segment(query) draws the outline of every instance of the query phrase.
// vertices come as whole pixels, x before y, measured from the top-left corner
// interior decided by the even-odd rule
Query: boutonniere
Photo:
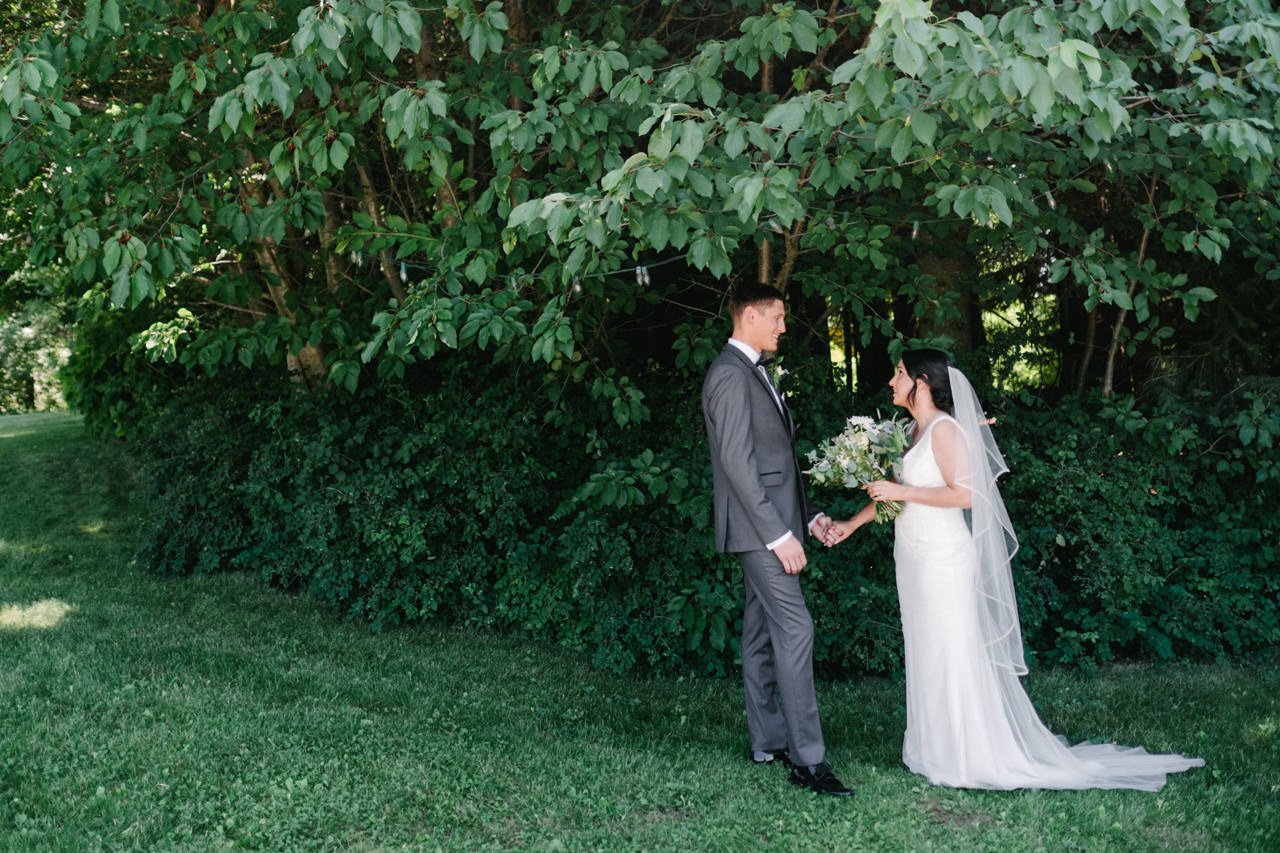
[[[783,391],[783,382],[788,373],[782,364],[780,358],[775,358],[766,368],[775,387],[781,395]]]

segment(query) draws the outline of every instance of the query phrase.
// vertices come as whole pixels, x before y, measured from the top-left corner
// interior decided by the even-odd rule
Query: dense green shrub
[[[380,626],[406,621],[438,619],[512,631],[582,650],[600,667],[723,673],[736,667],[742,587],[735,560],[710,551],[710,481],[695,379],[665,378],[645,386],[651,421],[583,434],[544,417],[546,388],[514,369],[475,364],[421,380],[411,395],[400,385],[347,395],[250,384],[245,378],[183,396],[137,446],[145,459],[154,517],[141,557],[167,573],[246,568],[287,589],[309,589],[349,617]],[[1258,394],[1214,406],[1187,405],[1146,416],[1126,400],[1068,400],[1051,407],[1026,398],[997,407],[999,438],[1012,470],[1003,489],[1022,543],[1014,565],[1027,646],[1043,662],[1088,665],[1124,657],[1200,658],[1253,653],[1280,640],[1276,564],[1278,479],[1269,443],[1280,431],[1267,396]],[[891,671],[900,665],[900,636],[892,563],[892,529],[886,525],[865,530],[835,550],[811,546],[806,586],[818,629],[816,656],[826,672]],[[823,376],[799,369],[792,389],[806,439],[802,452],[836,429],[851,410],[889,412],[882,397],[860,404],[816,392]],[[849,515],[860,506],[858,494],[819,493],[814,498],[832,514]],[[583,399],[560,400],[582,414],[598,403],[583,391]]]
[[[181,420],[181,405],[171,406],[174,394],[199,378],[174,366],[155,362],[133,345],[134,336],[156,318],[155,310],[129,313],[111,311],[102,294],[90,294],[83,299],[77,309],[79,317],[69,358],[60,371],[66,402],[70,408],[83,414],[86,428],[95,435],[121,438],[133,434],[145,423],[162,430],[182,429],[179,425],[157,425],[153,422],[165,411]],[[233,372],[209,392],[217,395],[244,378]]]
[[[1276,567],[1279,521],[1273,507],[1280,496],[1270,438],[1280,434],[1273,407],[1261,433],[1241,432],[1239,411],[1224,415],[1206,402],[1171,401],[1161,413],[1146,417],[1126,398],[1108,402],[1067,400],[1055,407],[1035,406],[1012,412],[999,429],[1011,470],[1004,492],[1023,546],[1015,562],[1024,630],[1029,646],[1047,661],[1090,662],[1126,657],[1211,657],[1256,651],[1280,640],[1280,574]],[[1248,412],[1263,397],[1249,398]]]

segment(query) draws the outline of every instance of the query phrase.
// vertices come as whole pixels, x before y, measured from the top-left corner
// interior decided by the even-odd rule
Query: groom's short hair
[[[776,301],[785,301],[783,294],[776,289],[768,285],[757,283],[745,283],[736,287],[730,295],[729,303],[730,315],[734,318],[738,318],[747,307],[758,306]]]

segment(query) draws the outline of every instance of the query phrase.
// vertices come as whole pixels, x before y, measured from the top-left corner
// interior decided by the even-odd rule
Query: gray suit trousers
[[[748,727],[752,751],[788,750],[792,762],[804,765],[815,765],[825,760],[825,745],[818,711],[812,665],[814,626],[800,587],[799,575],[787,575],[777,557],[767,549],[737,553],[743,569],[746,601],[743,618],[742,663]]]

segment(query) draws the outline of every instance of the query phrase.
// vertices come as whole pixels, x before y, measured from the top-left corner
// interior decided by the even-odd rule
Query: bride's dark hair
[[[948,369],[953,366],[949,357],[943,352],[934,348],[903,351],[901,358],[905,370],[912,379],[923,379],[930,389],[934,405],[941,410],[954,417],[954,406]],[[909,402],[914,403],[916,389],[914,385],[908,397]]]

